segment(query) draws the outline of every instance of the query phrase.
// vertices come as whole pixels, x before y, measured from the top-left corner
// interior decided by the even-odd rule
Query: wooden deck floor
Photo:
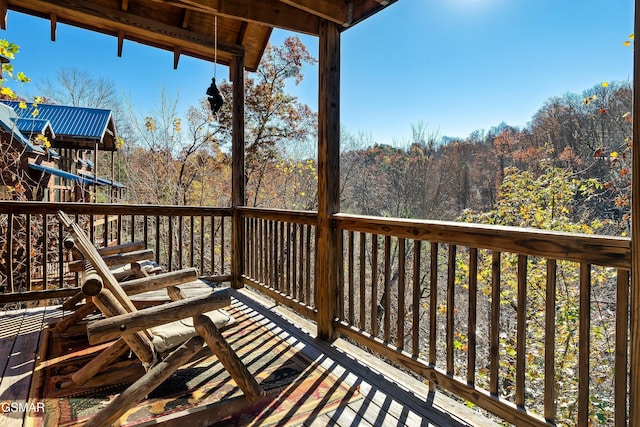
[[[358,386],[363,397],[330,413],[308,419],[301,425],[312,426],[478,426],[497,425],[466,407],[439,393],[429,393],[426,385],[410,377],[340,339],[331,344],[313,339],[314,325],[248,290],[232,291],[234,304],[241,304],[254,311],[256,316],[269,324],[282,340],[295,347],[351,386]],[[59,307],[44,307],[5,312],[0,313],[0,371],[2,375],[0,383],[0,402],[25,402],[28,396],[41,331],[44,324],[57,321],[65,315]],[[0,426],[21,426],[23,421],[21,412],[0,413]]]

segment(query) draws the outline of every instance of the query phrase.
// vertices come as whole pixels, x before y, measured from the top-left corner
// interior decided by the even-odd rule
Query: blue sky
[[[421,122],[441,135],[465,137],[478,128],[487,130],[503,121],[515,126],[524,126],[548,98],[570,92],[580,92],[604,81],[630,80],[632,73],[632,49],[622,45],[633,30],[633,0],[400,0],[384,11],[342,33],[341,119],[344,127],[352,133],[364,133],[381,143],[405,140],[411,135],[411,125]],[[14,64],[16,71],[23,71],[34,81],[53,78],[61,67],[72,67],[112,79],[140,113],[153,109],[163,88],[178,95],[183,111],[203,97],[214,71],[213,64],[185,56],[181,57],[178,69],[173,71],[173,54],[125,40],[122,58],[117,57],[117,42],[115,38],[59,24],[56,42],[50,42],[49,21],[9,11],[7,31],[0,31],[0,36],[22,46]],[[317,68],[308,67],[303,84],[289,87],[289,91],[317,111]],[[315,37],[301,36],[302,40],[316,57],[318,42]],[[278,45],[291,33],[275,30],[271,42]],[[217,66],[218,79],[228,79],[227,67]]]

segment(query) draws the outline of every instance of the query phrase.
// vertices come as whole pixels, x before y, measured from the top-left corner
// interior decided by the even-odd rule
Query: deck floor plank
[[[37,309],[27,309],[23,313],[18,332],[11,350],[0,386],[0,398],[6,402],[26,404],[31,383],[32,373],[35,367],[36,355],[46,309],[41,308]],[[18,427],[23,425],[25,412],[16,411],[5,413],[0,421],[0,426]]]
[[[475,425],[496,425],[483,417],[465,412],[457,402],[428,393],[428,387],[421,382],[404,374],[385,367],[369,354],[360,354],[361,350],[353,348],[340,339],[332,343],[315,340],[314,324],[293,314],[247,289],[241,290],[231,290],[233,304],[243,306],[243,312],[254,322],[264,325],[290,346],[294,347],[349,386],[357,388],[361,398],[352,400],[329,413],[314,416],[301,424],[308,427],[323,426],[349,427],[356,426],[446,426],[461,427]],[[65,313],[58,307],[6,312],[0,314],[0,365],[3,375],[0,385],[0,400],[19,400],[26,401],[43,324],[58,321]],[[22,418],[1,416],[0,426],[22,426]],[[251,345],[239,341],[231,344],[241,353],[251,350]],[[175,421],[180,425],[180,418],[176,417]]]

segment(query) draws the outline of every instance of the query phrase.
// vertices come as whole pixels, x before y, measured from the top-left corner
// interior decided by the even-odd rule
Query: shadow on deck
[[[296,397],[290,386],[267,404],[269,411],[279,405],[285,407],[273,418],[266,419],[263,411],[240,419],[241,424],[253,423],[257,425],[358,426],[389,426],[420,425],[449,426],[492,425],[490,421],[439,393],[429,393],[426,385],[399,371],[341,339],[329,343],[313,339],[314,324],[261,297],[254,292],[246,290],[232,290],[233,311],[240,321],[239,325],[227,331],[229,341],[263,385],[274,380],[274,372],[268,366],[257,363],[259,354],[280,366],[276,355],[300,353],[312,366],[323,370],[321,377],[330,376],[337,382],[328,389],[322,389],[322,381],[307,381],[312,387]],[[44,338],[45,325],[59,321],[65,314],[60,307],[43,307],[1,313],[0,322],[0,358],[3,375],[0,384],[0,402],[27,402],[30,391],[36,368],[47,364],[37,356],[40,340]],[[58,425],[53,414],[28,414],[25,420],[25,411],[17,411],[0,414],[0,425],[19,426],[35,420],[50,425]],[[200,409],[190,408],[153,420],[165,422],[170,425],[209,425]],[[260,325],[273,334],[274,341],[261,346],[241,336],[251,325]],[[223,369],[215,369],[220,377],[215,389],[235,388]],[[347,398],[330,400],[327,396],[335,391],[339,384],[345,391]],[[292,383],[301,384],[313,376],[305,368]],[[230,392],[223,392],[229,401],[239,401]],[[209,403],[206,407],[225,407],[220,403]],[[309,397],[318,393],[321,397],[315,401]],[[291,399],[297,399],[292,406]]]

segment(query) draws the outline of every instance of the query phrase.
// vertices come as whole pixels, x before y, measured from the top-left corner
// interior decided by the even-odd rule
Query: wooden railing
[[[337,214],[330,218],[340,235],[339,245],[343,261],[340,265],[334,327],[340,334],[426,379],[431,389],[441,388],[518,426],[613,424],[623,427],[628,421],[630,239],[470,224],[382,218]],[[63,236],[54,213],[61,208],[86,227],[95,243],[125,243],[142,240],[155,251],[156,261],[167,268],[198,267],[201,275],[231,278],[231,226],[233,209],[216,208],[0,202],[0,237],[3,247],[2,265],[13,273],[2,277],[5,294],[22,290],[20,283],[34,283],[33,270],[43,269],[44,288],[62,287],[66,276],[61,248]],[[238,208],[243,233],[241,281],[311,319],[318,318],[316,275],[317,271],[317,213]],[[56,271],[58,279],[53,281],[47,270]]]
[[[315,248],[317,215],[312,212],[296,212],[266,209],[240,208],[241,215],[244,219],[245,236],[243,281],[246,285],[264,292],[276,301],[293,309],[304,316],[315,320],[316,315],[315,308],[316,293],[315,280]]]
[[[426,378],[432,388],[438,386],[517,425],[573,425],[604,424],[627,425],[630,239],[456,223],[376,218],[340,214],[332,217],[343,236],[344,262],[338,301],[338,331],[388,359]]]
[[[96,246],[144,241],[149,249],[154,249],[156,263],[170,270],[186,267],[196,267],[201,276],[221,281],[229,279],[231,272],[230,261],[231,224],[232,208],[184,207],[140,205],[121,205],[70,203],[0,202],[0,245],[2,256],[0,274],[0,285],[3,294],[60,288],[75,283],[76,277],[69,271],[62,246],[65,232],[59,226],[55,213],[60,209],[73,216],[77,222],[83,226]]]

